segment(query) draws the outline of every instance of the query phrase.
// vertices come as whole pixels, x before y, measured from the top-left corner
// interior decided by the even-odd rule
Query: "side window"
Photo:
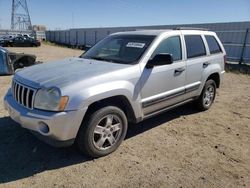
[[[3,73],[8,73],[7,65],[6,62],[6,55],[1,49],[0,51],[0,74]]]
[[[186,35],[185,38],[186,47],[187,51],[187,58],[192,58],[206,55],[206,51],[205,46],[203,42],[202,37],[199,35]]]
[[[210,53],[210,54],[214,54],[217,53],[222,52],[222,51],[217,41],[214,36],[206,35],[205,37],[207,41],[209,47]]]
[[[161,42],[154,52],[151,57],[152,59],[156,54],[165,53],[172,54],[173,58],[174,61],[181,60],[182,58],[181,41],[179,36],[174,36],[166,39]]]

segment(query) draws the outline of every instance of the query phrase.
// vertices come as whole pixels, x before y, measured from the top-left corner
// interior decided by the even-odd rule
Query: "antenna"
[[[27,4],[26,0],[12,0],[12,7],[11,24],[11,29],[14,30],[32,30],[32,26],[29,13]]]

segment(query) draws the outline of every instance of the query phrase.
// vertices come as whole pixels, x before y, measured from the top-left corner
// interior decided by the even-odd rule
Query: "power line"
[[[11,29],[14,30],[32,30],[32,26],[30,17],[28,7],[26,0],[12,0],[12,6],[11,23]]]

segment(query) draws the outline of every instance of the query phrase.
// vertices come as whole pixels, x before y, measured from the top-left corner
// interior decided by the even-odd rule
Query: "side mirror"
[[[156,54],[153,59],[149,60],[146,66],[146,68],[153,68],[155,66],[159,66],[172,64],[173,62],[173,58],[171,54],[163,53],[159,54]]]

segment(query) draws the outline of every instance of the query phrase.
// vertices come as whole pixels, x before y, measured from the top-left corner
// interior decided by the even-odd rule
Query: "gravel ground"
[[[74,147],[59,149],[51,147],[39,141],[29,133],[11,120],[0,104],[0,187],[117,187],[197,187],[233,187],[250,187],[250,76],[240,74],[226,73],[222,86],[219,90],[214,104],[210,110],[205,112],[197,112],[190,104],[168,112],[135,125],[130,125],[127,138],[116,152],[106,157],[92,160],[79,153]],[[12,48],[10,50],[35,54],[38,56],[38,60],[45,61],[62,58],[68,56],[79,56],[82,51],[44,45],[39,48]],[[0,77],[0,101],[2,101],[5,93],[10,84],[11,76]]]

